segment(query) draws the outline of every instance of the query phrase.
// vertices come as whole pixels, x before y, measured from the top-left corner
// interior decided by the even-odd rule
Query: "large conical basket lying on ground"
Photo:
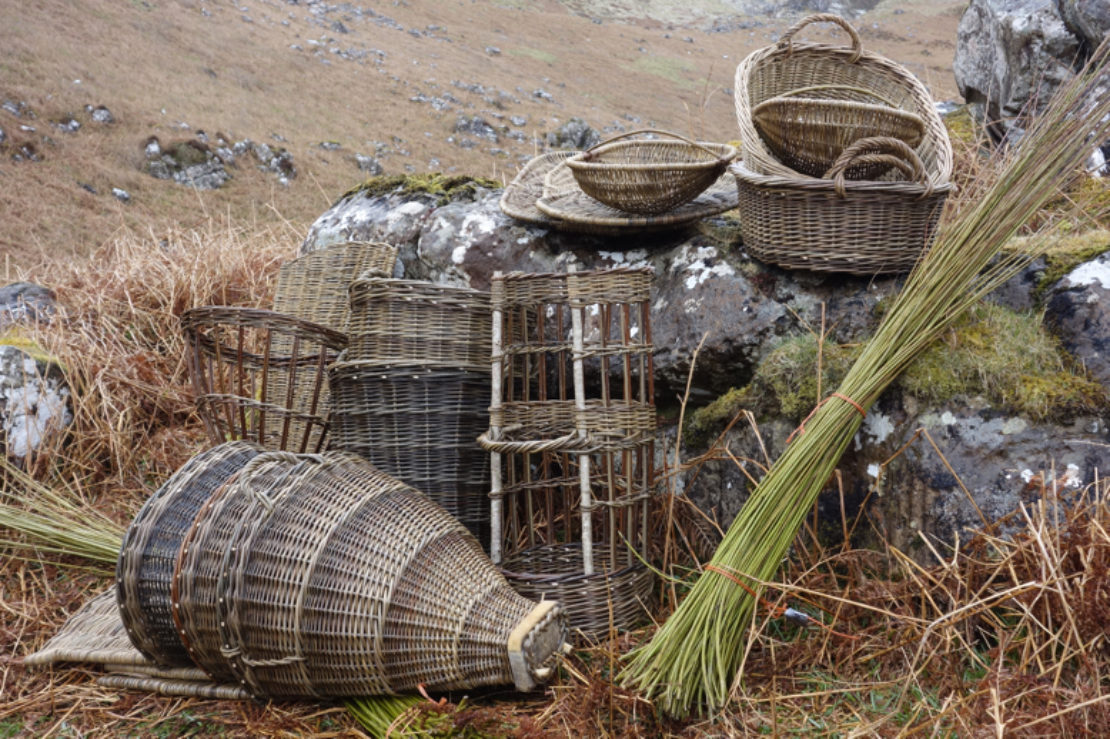
[[[117,564],[117,595],[121,618],[132,643],[144,656],[164,666],[191,666],[192,662],[178,636],[171,611],[171,587],[174,568],[182,540],[190,528],[197,513],[213,493],[263,449],[257,445],[243,440],[225,443],[196,455],[172,475],[145,503],[127,530]]]
[[[394,693],[422,686],[441,690],[511,683],[527,690],[548,676],[565,640],[566,626],[560,605],[550,601],[538,604],[516,594],[483,553],[477,540],[454,518],[420,492],[383,473],[350,452],[303,455],[272,453],[258,456],[215,495],[197,517],[178,558],[174,584],[174,615],[193,658],[213,676],[231,676],[259,697],[336,697]]]

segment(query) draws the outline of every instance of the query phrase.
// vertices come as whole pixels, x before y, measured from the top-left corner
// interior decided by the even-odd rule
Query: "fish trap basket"
[[[249,526],[221,527],[234,533],[224,541],[217,592],[203,607],[216,606],[219,638],[217,650],[242,684],[258,697],[336,697],[395,693],[424,685],[437,691],[509,683],[528,690],[548,676],[565,640],[566,626],[560,607],[552,601],[536,605],[514,592],[485,556],[475,538],[441,508],[425,496],[348,453],[329,453],[301,460],[287,480],[272,480],[246,494],[270,501],[253,509]],[[189,561],[182,561],[183,577]]]
[[[297,317],[340,331],[345,331],[349,312],[348,290],[350,283],[363,274],[392,276],[398,248],[387,243],[353,241],[316,250],[282,264],[279,271],[275,288],[273,307],[275,312]]]
[[[570,626],[589,636],[604,636],[611,627],[627,628],[642,618],[652,579],[641,560],[648,556],[648,506],[654,478],[653,463],[655,420],[649,304],[652,271],[628,268],[579,273],[495,275],[491,287],[494,323],[493,382],[489,429],[479,441],[491,454],[491,555],[521,594],[556,593],[566,603]]]
[[[268,449],[313,452],[324,448],[328,426],[328,394],[326,368],[346,345],[346,334],[293,316],[260,309],[214,306],[191,309],[181,317],[188,351],[188,365],[198,408],[211,441],[217,444],[227,440],[246,439]]]
[[[347,331],[349,338],[347,361],[372,363],[384,366],[423,367],[476,370],[488,373],[491,330],[489,294],[474,289],[420,281],[369,277],[354,281],[350,287],[351,316]]]
[[[947,133],[928,91],[920,81],[904,67],[878,54],[863,50],[858,34],[844,19],[832,14],[816,14],[803,19],[786,31],[777,44],[754,51],[738,65],[735,77],[735,104],[740,133],[744,166],[755,174],[786,177],[805,177],[769,149],[757,128],[753,110],[767,101],[807,88],[836,86],[843,89],[838,97],[850,97],[845,91],[853,88],[864,91],[856,100],[866,104],[877,97],[890,107],[914,114],[924,122],[924,134],[914,149],[935,187],[947,183],[951,176],[953,156]],[[807,25],[826,22],[840,26],[850,37],[850,47],[797,42],[793,38]],[[808,145],[805,141],[783,141],[789,147],[788,158],[807,159],[801,147]],[[889,170],[882,178],[895,181],[900,175]]]
[[[699,143],[668,132],[644,130],[622,134],[569,158],[566,162],[582,191],[594,199],[619,210],[641,214],[662,214],[694,199],[713,184],[724,172],[736,153],[735,148],[724,144]],[[650,134],[664,138],[622,140],[639,134]]]
[[[831,179],[805,179],[758,174],[742,163],[732,166],[738,187],[741,231],[745,251],[759,260],[792,269],[871,275],[909,271],[935,240],[936,226],[952,186],[947,183],[934,185],[913,151],[903,142],[893,139],[862,139],[846,149],[831,171]],[[844,171],[856,161],[878,161],[910,179],[902,182],[847,181]]]
[[[911,148],[919,145],[924,137],[925,123],[916,113],[898,108],[869,90],[838,85],[817,85],[787,92],[763,101],[752,108],[752,118],[764,144],[788,167],[809,176],[822,178],[847,146],[860,139],[882,136],[902,140]],[[854,166],[845,172],[848,179],[876,179],[889,171],[890,167],[879,164]]]
[[[489,427],[490,374],[488,370],[450,369],[421,366],[409,368],[380,366],[376,363],[340,361],[329,367],[332,407],[330,439],[332,448],[356,453],[386,473],[423,492],[453,515],[482,541],[488,541],[488,500],[489,470],[488,455],[478,445],[475,439]]]
[[[171,590],[174,568],[182,541],[199,510],[214,492],[262,450],[259,446],[242,440],[222,444],[196,455],[177,471],[145,502],[126,532],[117,563],[117,599],[122,622],[132,643],[144,656],[163,666],[189,666],[193,664],[179,637],[172,615]]]

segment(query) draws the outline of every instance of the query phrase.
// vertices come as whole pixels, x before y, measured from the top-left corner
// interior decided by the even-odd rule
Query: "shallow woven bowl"
[[[723,173],[736,154],[735,148],[725,144],[697,143],[685,140],[631,140],[609,142],[574,156],[566,161],[580,188],[591,197],[614,208],[640,214],[657,214],[666,212],[694,199],[712,185]]]

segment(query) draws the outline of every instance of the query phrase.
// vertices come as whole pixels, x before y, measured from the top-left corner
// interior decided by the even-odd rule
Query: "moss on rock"
[[[473,199],[479,190],[501,188],[502,184],[498,181],[464,175],[448,175],[437,172],[417,175],[383,175],[370,178],[344,193],[339,199],[341,201],[357,195],[372,197],[393,194],[401,195],[428,194],[438,197],[437,204],[443,205],[456,200]]]

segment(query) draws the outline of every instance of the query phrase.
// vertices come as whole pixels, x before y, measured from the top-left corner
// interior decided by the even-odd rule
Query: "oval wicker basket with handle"
[[[935,187],[948,182],[951,176],[953,156],[946,129],[937,112],[932,97],[922,83],[906,68],[880,55],[863,49],[857,31],[841,17],[831,14],[815,14],[801,20],[784,33],[778,43],[752,52],[737,66],[735,78],[735,105],[740,134],[744,167],[753,174],[784,177],[808,177],[786,164],[767,147],[755,124],[752,110],[763,102],[802,88],[833,85],[861,89],[880,97],[891,106],[915,114],[924,122],[924,136],[914,149]],[[795,37],[807,24],[831,22],[841,27],[851,40],[848,47],[796,42]],[[892,169],[881,177],[895,182],[900,175]]]
[[[718,179],[736,155],[735,148],[725,144],[700,143],[666,131],[641,130],[621,134],[570,158],[566,162],[582,191],[599,201],[619,210],[643,214],[657,214],[665,212],[694,199]],[[628,139],[639,134],[651,134],[668,138]]]
[[[861,139],[845,150],[824,179],[763,175],[748,169],[743,162],[731,168],[738,185],[740,224],[745,251],[758,259],[787,268],[869,275],[909,271],[933,241],[937,222],[952,186],[948,183],[934,185],[916,154],[900,139]],[[847,180],[843,173],[852,166],[874,164],[888,166],[911,181],[889,182]]]
[[[920,144],[925,132],[925,123],[917,113],[895,107],[873,91],[842,85],[815,85],[790,91],[763,101],[751,109],[754,123],[765,144],[787,166],[809,176],[820,177],[830,168],[846,147],[859,139],[881,136],[900,139],[913,148]],[[891,167],[877,164],[869,166],[856,166],[845,172],[848,179],[875,179],[888,172]]]
[[[145,502],[126,532],[117,565],[117,596],[122,622],[133,645],[145,656],[159,664],[167,666],[189,666],[193,663],[179,637],[172,617],[171,588],[174,567],[180,546],[197,513],[213,493],[263,449],[257,445],[243,441],[233,441],[216,446],[195,456],[179,469]]]

